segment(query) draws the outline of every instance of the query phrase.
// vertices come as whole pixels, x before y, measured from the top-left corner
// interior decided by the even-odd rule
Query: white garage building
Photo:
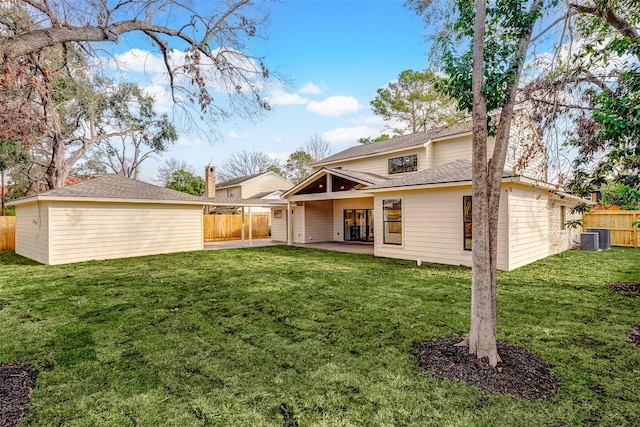
[[[84,182],[11,202],[16,208],[16,253],[42,263],[52,265],[91,260],[120,258],[165,253],[199,250],[203,249],[203,199],[198,197],[116,175],[105,175]]]

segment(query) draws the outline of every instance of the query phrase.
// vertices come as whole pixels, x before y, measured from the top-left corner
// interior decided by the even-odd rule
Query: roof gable
[[[235,178],[216,184],[216,189],[221,189],[229,187],[239,186],[251,180],[264,176],[268,175],[272,175],[275,177],[279,178],[284,182],[289,183],[286,179],[271,171],[267,171],[259,173]]]

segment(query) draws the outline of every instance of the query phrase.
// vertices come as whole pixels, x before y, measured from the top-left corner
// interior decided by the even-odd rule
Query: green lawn
[[[606,281],[640,281],[640,250],[615,248],[601,253],[572,251],[498,276],[498,338],[525,348],[546,359],[562,382],[558,393],[544,402],[530,402],[478,390],[457,382],[436,380],[419,368],[412,353],[420,342],[465,334],[469,322],[470,272],[467,268],[416,263],[299,248],[275,247],[236,250],[199,252],[57,266],[42,266],[8,252],[0,253],[0,364],[19,363],[35,366],[39,371],[30,409],[22,425],[55,426],[153,426],[160,425],[303,426],[422,425],[521,426],[561,425],[640,426],[640,350],[624,340],[632,327],[640,322],[640,298],[614,293],[605,286]]]

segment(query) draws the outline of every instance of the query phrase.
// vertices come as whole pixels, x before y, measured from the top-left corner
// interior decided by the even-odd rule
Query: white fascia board
[[[133,204],[161,204],[184,205],[192,205],[201,206],[205,203],[201,201],[186,201],[174,200],[152,199],[136,199],[102,198],[74,197],[61,197],[41,195],[33,197],[29,197],[12,201],[6,205],[17,206],[23,204],[39,202],[69,202],[92,203],[110,203]]]

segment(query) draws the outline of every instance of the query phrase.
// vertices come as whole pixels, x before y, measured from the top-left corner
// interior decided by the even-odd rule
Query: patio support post
[[[251,206],[248,207],[249,223],[249,247],[252,247],[252,233],[253,235],[252,228],[252,210]]]
[[[286,216],[287,228],[287,245],[290,246],[292,245],[292,207],[291,203],[288,199],[287,202],[287,212]]]
[[[243,205],[241,208],[241,245],[244,249],[245,235],[245,209]]]

